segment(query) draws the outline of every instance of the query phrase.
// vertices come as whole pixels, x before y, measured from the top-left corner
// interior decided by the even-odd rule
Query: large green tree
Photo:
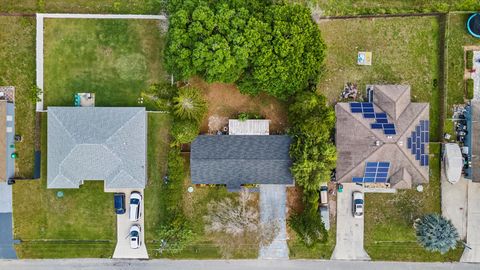
[[[219,81],[238,84],[242,92],[252,94],[263,92],[285,99],[294,93],[303,89],[318,78],[322,68],[325,47],[318,28],[311,18],[309,10],[303,6],[270,1],[224,0],[201,1],[195,0],[175,0],[170,5],[170,13],[168,39],[165,55],[166,66],[177,78],[184,79],[194,75],[199,75],[209,82]]]
[[[290,150],[290,155],[293,162],[291,169],[294,178],[297,184],[303,187],[306,194],[311,193],[316,193],[322,183],[328,182],[332,171],[335,167],[336,159],[336,149],[332,141],[332,133],[335,123],[335,115],[333,109],[328,105],[325,96],[313,92],[307,91],[297,95],[289,108],[289,118],[292,127],[289,132],[293,138]]]

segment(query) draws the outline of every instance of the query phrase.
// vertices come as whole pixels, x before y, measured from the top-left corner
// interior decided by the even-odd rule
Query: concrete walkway
[[[125,19],[148,20],[161,20],[166,21],[167,17],[163,15],[147,15],[125,14],[75,14],[53,13],[37,13],[36,16],[36,84],[40,89],[44,90],[44,18],[71,19]],[[44,111],[43,91],[38,95],[39,99],[36,104],[36,111],[40,112]]]
[[[462,262],[473,262],[480,263],[480,183],[472,182],[470,181],[468,184],[468,200],[467,223],[467,236],[466,240],[467,244],[471,249],[467,248],[464,249],[464,252],[460,260]],[[480,269],[479,265],[477,269]]]
[[[17,258],[15,250],[13,244],[13,226],[12,203],[12,187],[6,183],[2,182],[0,185],[0,259],[15,259]]]
[[[336,244],[331,260],[370,260],[369,256],[364,249],[363,245],[364,241],[364,218],[354,218],[352,214],[352,193],[355,191],[363,191],[363,187],[360,186],[353,183],[343,183],[343,192],[337,194],[337,221]],[[368,209],[364,210],[368,212]]]
[[[462,177],[457,183],[453,184],[447,181],[446,176],[444,172],[444,167],[442,163],[441,184],[441,201],[442,215],[446,218],[452,221],[453,224],[457,230],[461,238],[461,239],[465,239],[467,232],[467,198],[468,184],[470,181],[465,179]]]
[[[476,71],[473,75],[472,73],[472,78],[474,82],[474,100],[480,100],[480,63],[476,60],[480,59],[480,51],[474,51],[473,54],[473,67]]]
[[[286,228],[286,185],[260,185],[260,221],[264,224],[275,223],[278,227],[278,233],[276,237],[269,246],[260,248],[259,257],[261,259],[288,259],[288,252],[289,254],[288,246],[286,241],[287,237]]]

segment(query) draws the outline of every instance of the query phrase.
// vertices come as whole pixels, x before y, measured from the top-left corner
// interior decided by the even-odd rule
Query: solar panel
[[[362,107],[367,108],[373,108],[373,103],[365,102],[363,102],[361,103]]]
[[[372,125],[371,123],[371,128],[374,129],[382,129],[383,127],[383,125],[382,124],[374,123]]]
[[[354,113],[362,113],[362,108],[351,108],[351,112]]]
[[[390,166],[390,162],[379,162],[378,165],[378,167],[387,168]]]
[[[387,117],[386,113],[376,113],[376,118],[379,119],[386,119]]]
[[[357,183],[362,183],[363,181],[363,177],[353,177],[352,180],[352,182]]]
[[[373,113],[365,113],[363,114],[364,118],[371,119],[371,118],[375,118],[375,114]]]
[[[381,118],[383,119],[378,119],[377,117],[376,121],[377,123],[381,123],[384,124],[388,123],[388,120],[386,119]]]
[[[395,129],[384,129],[384,134],[387,135],[396,135],[396,133]]]
[[[412,148],[412,139],[411,138],[407,138],[407,148],[410,149]]]
[[[350,107],[353,108],[361,108],[362,106],[362,104],[360,103],[350,103]]]
[[[383,124],[383,127],[386,129],[394,129],[395,128],[394,124]]]
[[[364,108],[366,107],[362,108],[364,113],[374,113],[374,109],[372,108]]]

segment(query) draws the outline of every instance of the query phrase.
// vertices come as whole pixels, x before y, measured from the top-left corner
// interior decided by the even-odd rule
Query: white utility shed
[[[269,126],[270,120],[263,120],[265,119],[260,120],[258,119],[241,121],[236,119],[229,119],[229,135],[269,135]]]

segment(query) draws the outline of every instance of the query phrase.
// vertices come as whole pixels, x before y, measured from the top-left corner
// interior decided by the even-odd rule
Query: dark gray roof
[[[94,107],[48,107],[47,176],[47,188],[78,188],[82,180],[105,180],[105,188],[144,188],[146,183],[146,115],[145,108],[116,108]]]
[[[190,162],[192,183],[197,184],[225,184],[232,189],[237,189],[243,184],[293,184],[293,179],[290,172],[291,161],[289,155],[289,149],[291,140],[289,136],[271,135],[203,135],[198,137],[192,142]]]

